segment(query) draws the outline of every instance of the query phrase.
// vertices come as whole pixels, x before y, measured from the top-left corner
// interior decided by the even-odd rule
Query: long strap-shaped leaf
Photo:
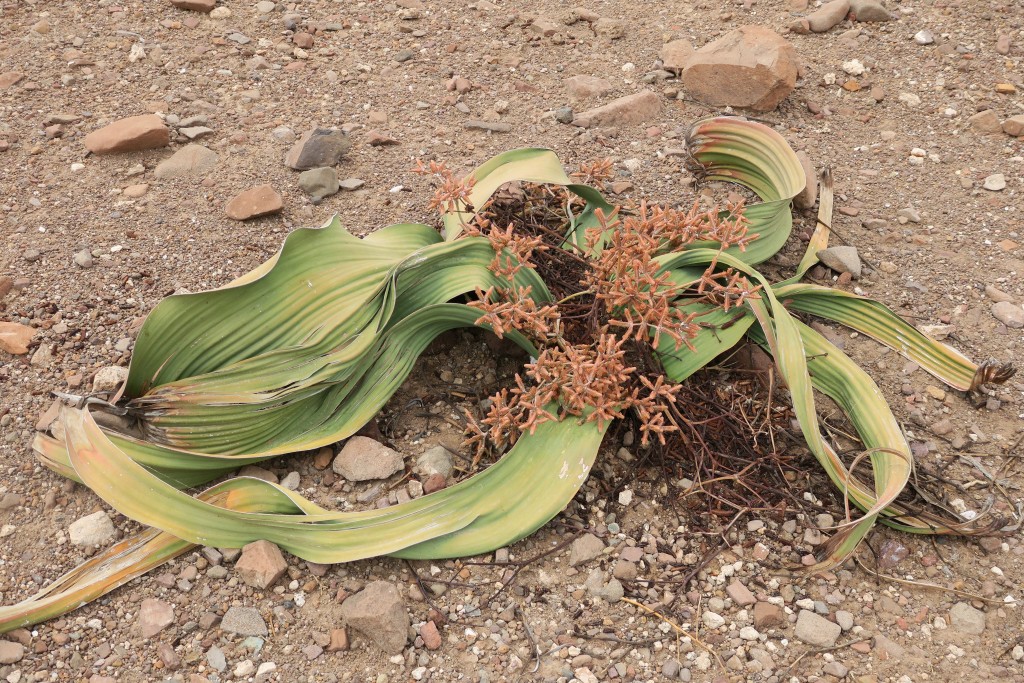
[[[776,296],[790,308],[834,321],[858,331],[893,349],[951,387],[964,391],[974,388],[979,366],[954,349],[926,336],[881,303],[852,293],[811,284],[792,284],[775,289]]]
[[[409,550],[413,556],[443,557],[489,551],[528,535],[564,507],[586,479],[605,431],[594,423],[579,424],[574,420],[541,424],[533,435],[524,435],[503,459],[477,476],[440,492],[389,508],[347,513],[330,513],[294,493],[258,479],[237,478],[237,488],[246,492],[287,496],[295,505],[295,514],[252,513],[222,508],[177,490],[130,459],[111,442],[86,411],[69,409],[62,415],[70,460],[80,479],[114,508],[128,517],[194,543],[235,547],[260,539],[271,540],[301,558],[323,563],[341,562]],[[469,528],[467,535],[424,545],[428,541]]]

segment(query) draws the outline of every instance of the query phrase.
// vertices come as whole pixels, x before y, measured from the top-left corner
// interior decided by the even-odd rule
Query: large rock
[[[283,209],[283,200],[280,194],[269,184],[263,184],[242,192],[231,199],[225,206],[225,214],[233,220],[242,221],[257,217],[278,213]]]
[[[682,39],[672,41],[663,45],[659,53],[659,58],[662,60],[664,69],[678,74],[684,70],[687,62],[693,54],[694,50],[691,44],[688,40]]]
[[[662,105],[661,97],[650,91],[643,91],[634,94],[618,98],[605,105],[582,112],[573,119],[572,124],[586,128],[597,126],[618,126],[641,123],[657,116],[661,113]]]
[[[257,609],[250,607],[241,607],[235,606],[228,609],[221,622],[221,628],[226,631],[244,636],[268,636],[267,624]]]
[[[23,355],[28,353],[28,344],[36,331],[31,327],[11,322],[0,322],[0,349],[8,353],[16,355]]]
[[[175,178],[203,174],[212,169],[217,164],[218,156],[215,152],[202,145],[193,143],[185,146],[176,152],[169,158],[158,164],[154,172],[156,178]]]
[[[362,591],[346,599],[342,605],[341,614],[345,624],[360,632],[372,643],[385,652],[391,654],[401,653],[407,643],[410,620],[408,613],[397,588],[389,582],[377,581],[367,585]]]
[[[287,563],[277,545],[265,540],[258,540],[243,547],[241,556],[235,566],[235,570],[243,581],[248,585],[262,589],[268,588],[284,575],[287,568]]]
[[[284,160],[285,165],[296,170],[308,170],[314,168],[335,166],[349,149],[351,145],[347,135],[340,130],[321,128],[315,128],[308,131],[301,136],[287,153]]]
[[[114,525],[105,511],[99,511],[81,518],[71,524],[68,530],[71,543],[81,547],[90,547],[104,544],[114,536],[115,532]]]
[[[800,610],[796,624],[794,634],[797,639],[810,645],[818,647],[833,647],[841,633],[841,627],[810,610]]]
[[[401,454],[371,438],[353,435],[333,462],[333,471],[350,481],[363,481],[384,479],[404,469],[404,461]]]
[[[797,76],[797,55],[792,45],[770,29],[758,26],[742,26],[696,51],[690,58],[682,75],[683,84],[692,96],[711,106],[731,106],[763,111],[773,110],[794,88]]]
[[[143,638],[152,638],[169,625],[174,622],[174,611],[172,605],[164,601],[156,599],[147,599],[142,602],[138,615],[138,625]]]
[[[169,145],[169,130],[160,117],[154,114],[149,114],[121,119],[89,134],[84,139],[84,144],[89,151],[98,155],[142,150],[163,147]]]

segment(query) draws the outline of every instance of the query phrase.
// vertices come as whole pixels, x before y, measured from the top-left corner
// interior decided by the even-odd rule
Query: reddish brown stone
[[[283,201],[281,196],[270,184],[264,184],[245,191],[237,195],[229,201],[225,207],[226,214],[230,219],[242,221],[252,218],[280,212],[283,208]]]
[[[334,652],[348,650],[349,648],[349,641],[346,629],[342,628],[332,629],[330,633],[330,640],[329,644],[326,648],[326,652]]]
[[[274,544],[265,540],[260,540],[244,546],[241,556],[236,564],[235,569],[244,583],[262,589],[268,588],[284,575],[287,568],[287,564],[279,548]]]
[[[419,628],[419,634],[423,641],[425,647],[429,650],[438,650],[442,644],[442,640],[436,625],[433,621],[427,621]]]
[[[16,355],[22,355],[28,353],[28,344],[35,332],[33,328],[18,323],[8,322],[0,322],[0,350]]]
[[[696,51],[690,58],[682,75],[683,83],[690,95],[707,104],[714,106],[732,106],[764,111],[772,110],[794,89],[797,76],[797,56],[793,46],[772,30],[759,26],[742,26]]]
[[[786,622],[785,614],[780,606],[767,602],[758,602],[754,604],[753,613],[753,619],[754,627],[759,631],[784,626]]]
[[[84,140],[85,147],[94,154],[109,154],[142,150],[163,147],[169,145],[169,131],[161,118],[153,113],[118,120],[87,135]]]
[[[423,483],[424,494],[430,494],[443,489],[446,487],[446,481],[443,475],[436,473],[429,476]]]

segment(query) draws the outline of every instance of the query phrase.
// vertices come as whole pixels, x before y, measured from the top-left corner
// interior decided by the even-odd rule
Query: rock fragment
[[[991,310],[992,315],[999,321],[1008,327],[1016,329],[1024,328],[1024,308],[1017,304],[1006,301],[1001,301],[992,305]]]
[[[384,479],[404,469],[404,460],[400,453],[370,438],[361,436],[353,436],[346,443],[334,461],[332,471],[353,482]]]
[[[262,589],[267,589],[283,576],[287,568],[287,563],[277,545],[265,540],[258,540],[243,547],[241,556],[235,566],[235,570],[245,584]]]
[[[605,95],[612,90],[612,86],[610,82],[605,79],[588,75],[577,75],[566,79],[565,85],[571,97],[577,100],[584,100]]]
[[[754,626],[758,631],[763,632],[768,629],[777,628],[784,626],[786,622],[786,617],[782,607],[768,602],[758,602],[754,604],[753,613],[753,622]]]
[[[0,640],[0,664],[4,665],[17,663],[23,659],[25,652],[25,647],[20,643],[7,640]]]
[[[662,107],[661,98],[652,91],[643,91],[633,94],[618,98],[605,105],[582,112],[576,115],[572,123],[583,128],[588,128],[598,126],[620,126],[640,123],[656,117],[661,113]]]
[[[833,647],[842,630],[839,625],[828,620],[811,610],[804,609],[799,612],[796,624],[794,634],[797,639],[810,645],[818,647]]]
[[[6,90],[19,82],[24,78],[24,74],[16,71],[7,71],[9,72],[0,73],[0,90]]]
[[[604,550],[604,543],[596,536],[592,534],[584,534],[572,542],[570,549],[570,553],[569,562],[570,566],[576,566],[590,561],[600,556]]]
[[[965,602],[961,602],[955,604],[950,610],[951,625],[954,630],[971,635],[979,635],[984,632],[986,625],[986,618],[985,613],[977,609]]]
[[[992,109],[987,109],[973,115],[968,118],[968,123],[975,132],[982,134],[998,134],[1002,132],[1002,126],[996,113]]]
[[[231,199],[225,206],[225,214],[233,220],[242,221],[266,215],[278,213],[283,210],[283,200],[280,194],[269,184],[263,184],[240,193]]]
[[[117,391],[128,376],[128,368],[120,366],[106,366],[97,371],[93,378],[93,393],[101,393],[112,394]]]
[[[83,547],[90,547],[104,544],[115,535],[115,528],[110,518],[105,511],[99,511],[92,514],[82,517],[71,524],[68,529],[69,539],[73,545]]]
[[[267,624],[256,608],[233,606],[227,610],[221,622],[221,628],[226,631],[244,636],[268,636]]]
[[[849,0],[832,0],[824,4],[817,10],[806,17],[810,30],[816,33],[826,32],[841,22],[846,16],[850,9],[850,5]]]
[[[433,651],[439,649],[442,644],[442,640],[434,621],[427,621],[419,628],[419,634],[423,641],[425,649]]]
[[[296,170],[308,170],[314,168],[335,166],[350,149],[351,142],[346,134],[341,130],[322,128],[314,128],[303,134],[294,144],[285,156],[284,165]]]
[[[860,279],[862,271],[862,264],[856,247],[842,245],[817,251],[817,258],[826,266],[840,273],[849,273],[855,279]]]
[[[310,196],[314,204],[318,203],[325,198],[338,192],[340,188],[337,172],[332,167],[321,167],[302,172],[299,177],[299,187]]]
[[[772,30],[759,26],[743,26],[728,33],[721,38],[699,49],[690,57],[682,74],[683,84],[690,94],[704,103],[714,106],[731,106],[763,111],[772,110],[794,89],[797,75],[797,56],[793,46]]]
[[[669,42],[663,45],[659,53],[659,57],[662,61],[665,70],[678,74],[684,70],[687,62],[694,52],[692,45],[688,40],[682,39]]]
[[[758,601],[750,590],[738,580],[733,580],[727,588],[727,593],[737,606],[744,607],[754,604]]]
[[[1012,136],[1019,137],[1024,136],[1024,114],[1023,114],[1010,117],[1003,121],[1001,127],[1004,133]]]
[[[0,349],[8,353],[15,355],[23,355],[28,353],[28,344],[35,333],[34,328],[17,323],[0,321]]]
[[[206,13],[210,13],[215,7],[215,0],[170,0],[172,5],[180,9]]]
[[[407,642],[410,618],[397,588],[389,582],[377,581],[369,584],[360,592],[346,599],[341,608],[342,618],[346,624],[362,634],[372,643],[385,652],[391,654],[401,653]]]
[[[156,599],[145,599],[141,604],[138,616],[138,625],[143,638],[152,638],[165,628],[174,622],[174,611],[172,605],[162,600]]]
[[[191,143],[180,149],[171,156],[158,164],[154,171],[155,177],[161,179],[177,178],[203,174],[213,169],[218,161],[218,155],[213,151],[202,145]]]
[[[986,177],[983,183],[983,188],[987,190],[995,192],[998,191],[1002,191],[1006,186],[1005,176],[1000,173],[993,174]]]
[[[100,155],[136,151],[164,147],[169,144],[169,130],[160,117],[154,114],[148,114],[120,119],[85,136],[84,143],[89,152]]]
[[[850,12],[858,22],[887,22],[892,20],[892,14],[877,0],[850,0]]]
[[[429,449],[417,457],[414,469],[417,473],[424,477],[428,477],[434,474],[438,474],[447,479],[451,477],[454,472],[454,462],[452,453],[447,450],[444,446],[439,445]]]

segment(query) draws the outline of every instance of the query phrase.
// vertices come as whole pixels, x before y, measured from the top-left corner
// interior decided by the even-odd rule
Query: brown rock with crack
[[[225,212],[228,217],[234,220],[242,221],[261,216],[277,213],[283,209],[283,200],[280,194],[269,184],[264,184],[245,191],[232,198],[225,206]]]
[[[794,89],[797,76],[797,56],[794,47],[775,32],[761,26],[742,26],[696,51],[688,61],[682,76],[683,84],[692,96],[711,106],[731,106],[762,111],[771,111]]]
[[[149,114],[121,119],[89,134],[84,139],[84,144],[90,152],[100,155],[136,151],[164,147],[169,144],[169,130],[160,117],[154,114]]]
[[[644,91],[619,98],[605,105],[585,111],[575,116],[572,122],[575,125],[586,128],[598,126],[617,126],[641,123],[657,116],[661,113],[662,104],[661,99],[658,95],[650,91]]]

